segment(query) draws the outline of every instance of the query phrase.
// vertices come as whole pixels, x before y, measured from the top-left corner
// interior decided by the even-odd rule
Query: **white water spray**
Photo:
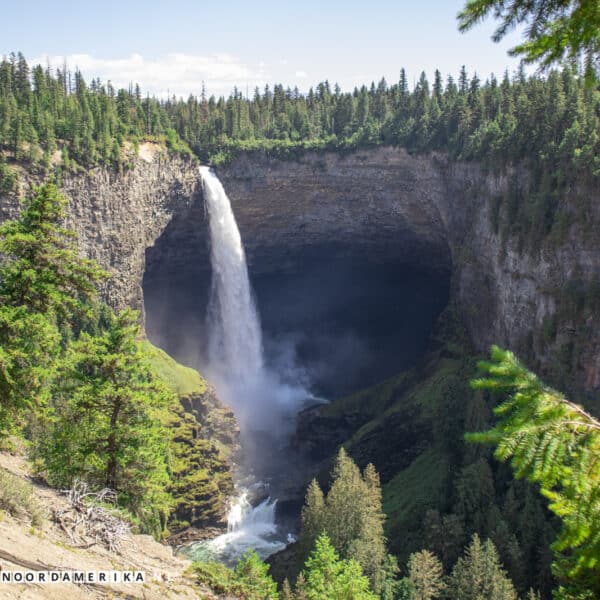
[[[206,372],[214,383],[222,399],[233,408],[240,423],[246,431],[264,431],[274,436],[287,434],[292,426],[293,417],[306,401],[314,399],[298,381],[284,382],[282,377],[266,368],[264,362],[261,326],[259,316],[254,302],[243,245],[229,199],[220,181],[209,167],[200,168],[209,222],[211,253],[212,281],[207,318],[208,342],[208,363]]]
[[[221,183],[214,173],[207,167],[200,167],[209,219],[211,245],[212,285],[208,311],[209,349],[209,358],[211,366],[215,367],[240,383],[247,383],[256,379],[263,369],[262,338],[259,318],[252,296],[244,250],[241,238],[229,200]]]
[[[232,567],[248,549],[253,549],[262,559],[285,548],[286,544],[278,533],[275,518],[276,501],[272,501],[268,498],[253,508],[248,501],[248,493],[244,491],[234,502],[229,511],[227,532],[211,540],[194,544],[184,549],[184,553],[191,559],[201,561],[218,560]],[[287,542],[291,541],[288,536]]]

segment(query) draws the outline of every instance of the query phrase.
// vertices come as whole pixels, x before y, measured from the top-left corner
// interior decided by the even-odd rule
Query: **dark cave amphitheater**
[[[338,397],[379,382],[415,364],[424,353],[436,318],[448,302],[450,275],[449,266],[439,264],[439,258],[432,255],[430,268],[421,255],[418,267],[396,255],[391,258],[385,247],[379,254],[372,252],[373,240],[369,240],[370,251],[367,257],[359,242],[350,247],[331,242],[312,242],[291,254],[287,248],[273,248],[248,256],[250,276],[262,324],[266,362],[280,372],[286,372],[293,363],[295,375],[301,374],[315,394],[328,398]],[[175,218],[152,247],[146,250],[146,269],[143,281],[146,327],[149,338],[179,361],[200,370],[206,362],[206,314],[211,278],[208,231],[203,206],[195,205],[188,214]],[[252,247],[260,249],[260,241],[253,240]]]

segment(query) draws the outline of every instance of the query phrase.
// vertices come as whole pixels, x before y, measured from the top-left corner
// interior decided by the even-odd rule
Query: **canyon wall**
[[[311,253],[351,260],[354,256],[374,264],[400,261],[452,274],[452,295],[478,351],[497,343],[534,357],[541,367],[578,339],[579,350],[569,356],[577,387],[591,392],[600,388],[600,322],[593,313],[557,322],[551,336],[541,334],[545,325],[560,308],[562,292],[570,282],[589,283],[600,273],[600,246],[597,236],[585,235],[575,219],[560,241],[546,239],[528,250],[516,238],[496,233],[492,222],[495,203],[505,193],[513,178],[527,177],[522,173],[492,175],[475,164],[457,163],[440,154],[410,155],[400,148],[380,147],[351,153],[306,153],[288,161],[269,157],[262,153],[242,154],[217,171],[229,195],[246,248],[251,271],[276,273],[300,268],[300,257]],[[78,232],[80,247],[114,274],[104,293],[112,305],[143,308],[142,277],[158,262],[166,263],[174,272],[194,262],[199,270],[208,270],[206,225],[197,166],[190,161],[147,153],[131,169],[120,175],[101,168],[63,177],[62,188],[70,199],[69,222]],[[4,197],[0,206],[4,217],[15,213],[15,198]],[[600,219],[596,210],[583,219],[598,223]],[[145,252],[161,238],[160,250]]]
[[[132,167],[119,174],[110,169],[96,167],[83,172],[63,174],[59,185],[69,201],[67,209],[67,225],[77,232],[79,247],[87,257],[97,260],[112,276],[103,289],[104,298],[116,309],[128,306],[143,310],[142,280],[145,267],[145,250],[154,243],[175,215],[184,214],[203,199],[196,162],[169,156],[149,145]],[[0,196],[0,216],[1,220],[17,215],[19,205],[16,195]],[[27,195],[32,185],[41,183],[39,177],[26,173],[20,176],[20,195]]]

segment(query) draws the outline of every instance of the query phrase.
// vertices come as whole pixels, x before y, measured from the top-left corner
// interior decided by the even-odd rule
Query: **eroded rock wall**
[[[143,310],[142,279],[145,267],[145,250],[154,243],[175,215],[182,215],[201,200],[201,189],[196,162],[153,152],[135,161],[133,168],[117,173],[107,168],[97,167],[84,172],[62,175],[61,188],[70,201],[67,209],[69,226],[77,232],[79,246],[85,255],[98,261],[112,275],[103,292],[106,299],[115,309],[127,306]],[[0,215],[3,219],[16,216],[19,205],[17,196],[0,196]],[[40,183],[39,178],[27,174],[21,177],[20,193],[25,195],[33,184]]]
[[[600,387],[600,319],[588,312],[572,318],[558,320],[549,340],[539,333],[560,308],[562,291],[573,281],[590,282],[600,273],[600,236],[584,234],[581,223],[600,223],[598,201],[590,204],[594,209],[574,219],[560,240],[545,239],[532,249],[512,237],[496,233],[492,224],[495,199],[505,193],[513,178],[526,176],[518,172],[492,176],[477,165],[452,162],[442,155],[410,155],[400,148],[382,147],[350,153],[307,153],[292,160],[272,159],[262,153],[243,154],[217,171],[231,199],[253,272],[275,272],[298,268],[300,256],[313,252],[383,263],[392,260],[452,271],[452,298],[456,300],[473,341],[481,351],[494,342],[531,355],[541,364],[553,360],[576,339],[580,349],[568,356],[578,387],[592,392]],[[78,231],[81,248],[114,274],[104,293],[112,306],[144,307],[141,283],[146,264],[145,251],[168,229],[169,241],[153,259],[166,261],[175,269],[193,260],[207,270],[207,254],[198,262],[198,239],[206,237],[206,218],[201,205],[201,186],[195,163],[157,154],[136,160],[135,167],[120,175],[101,168],[63,177],[62,188],[71,199],[68,221]],[[15,214],[16,199],[3,197],[0,206],[3,216]]]

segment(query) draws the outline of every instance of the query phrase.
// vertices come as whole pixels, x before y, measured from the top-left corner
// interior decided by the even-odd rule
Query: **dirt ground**
[[[30,479],[28,465],[24,458],[0,452],[0,469],[4,469],[31,482],[35,493],[46,514],[41,527],[33,528],[30,523],[18,520],[0,509],[0,571],[49,571],[53,570],[74,571],[144,571],[146,583],[128,583],[87,585],[70,583],[40,584],[26,584],[0,583],[0,599],[42,599],[73,600],[93,598],[122,598],[151,600],[184,599],[212,599],[217,598],[209,590],[198,587],[184,572],[190,565],[189,561],[175,556],[171,547],[158,543],[148,535],[129,535],[120,553],[112,553],[97,544],[87,548],[76,547],[68,535],[50,517],[56,509],[69,506],[66,498],[57,491]]]

